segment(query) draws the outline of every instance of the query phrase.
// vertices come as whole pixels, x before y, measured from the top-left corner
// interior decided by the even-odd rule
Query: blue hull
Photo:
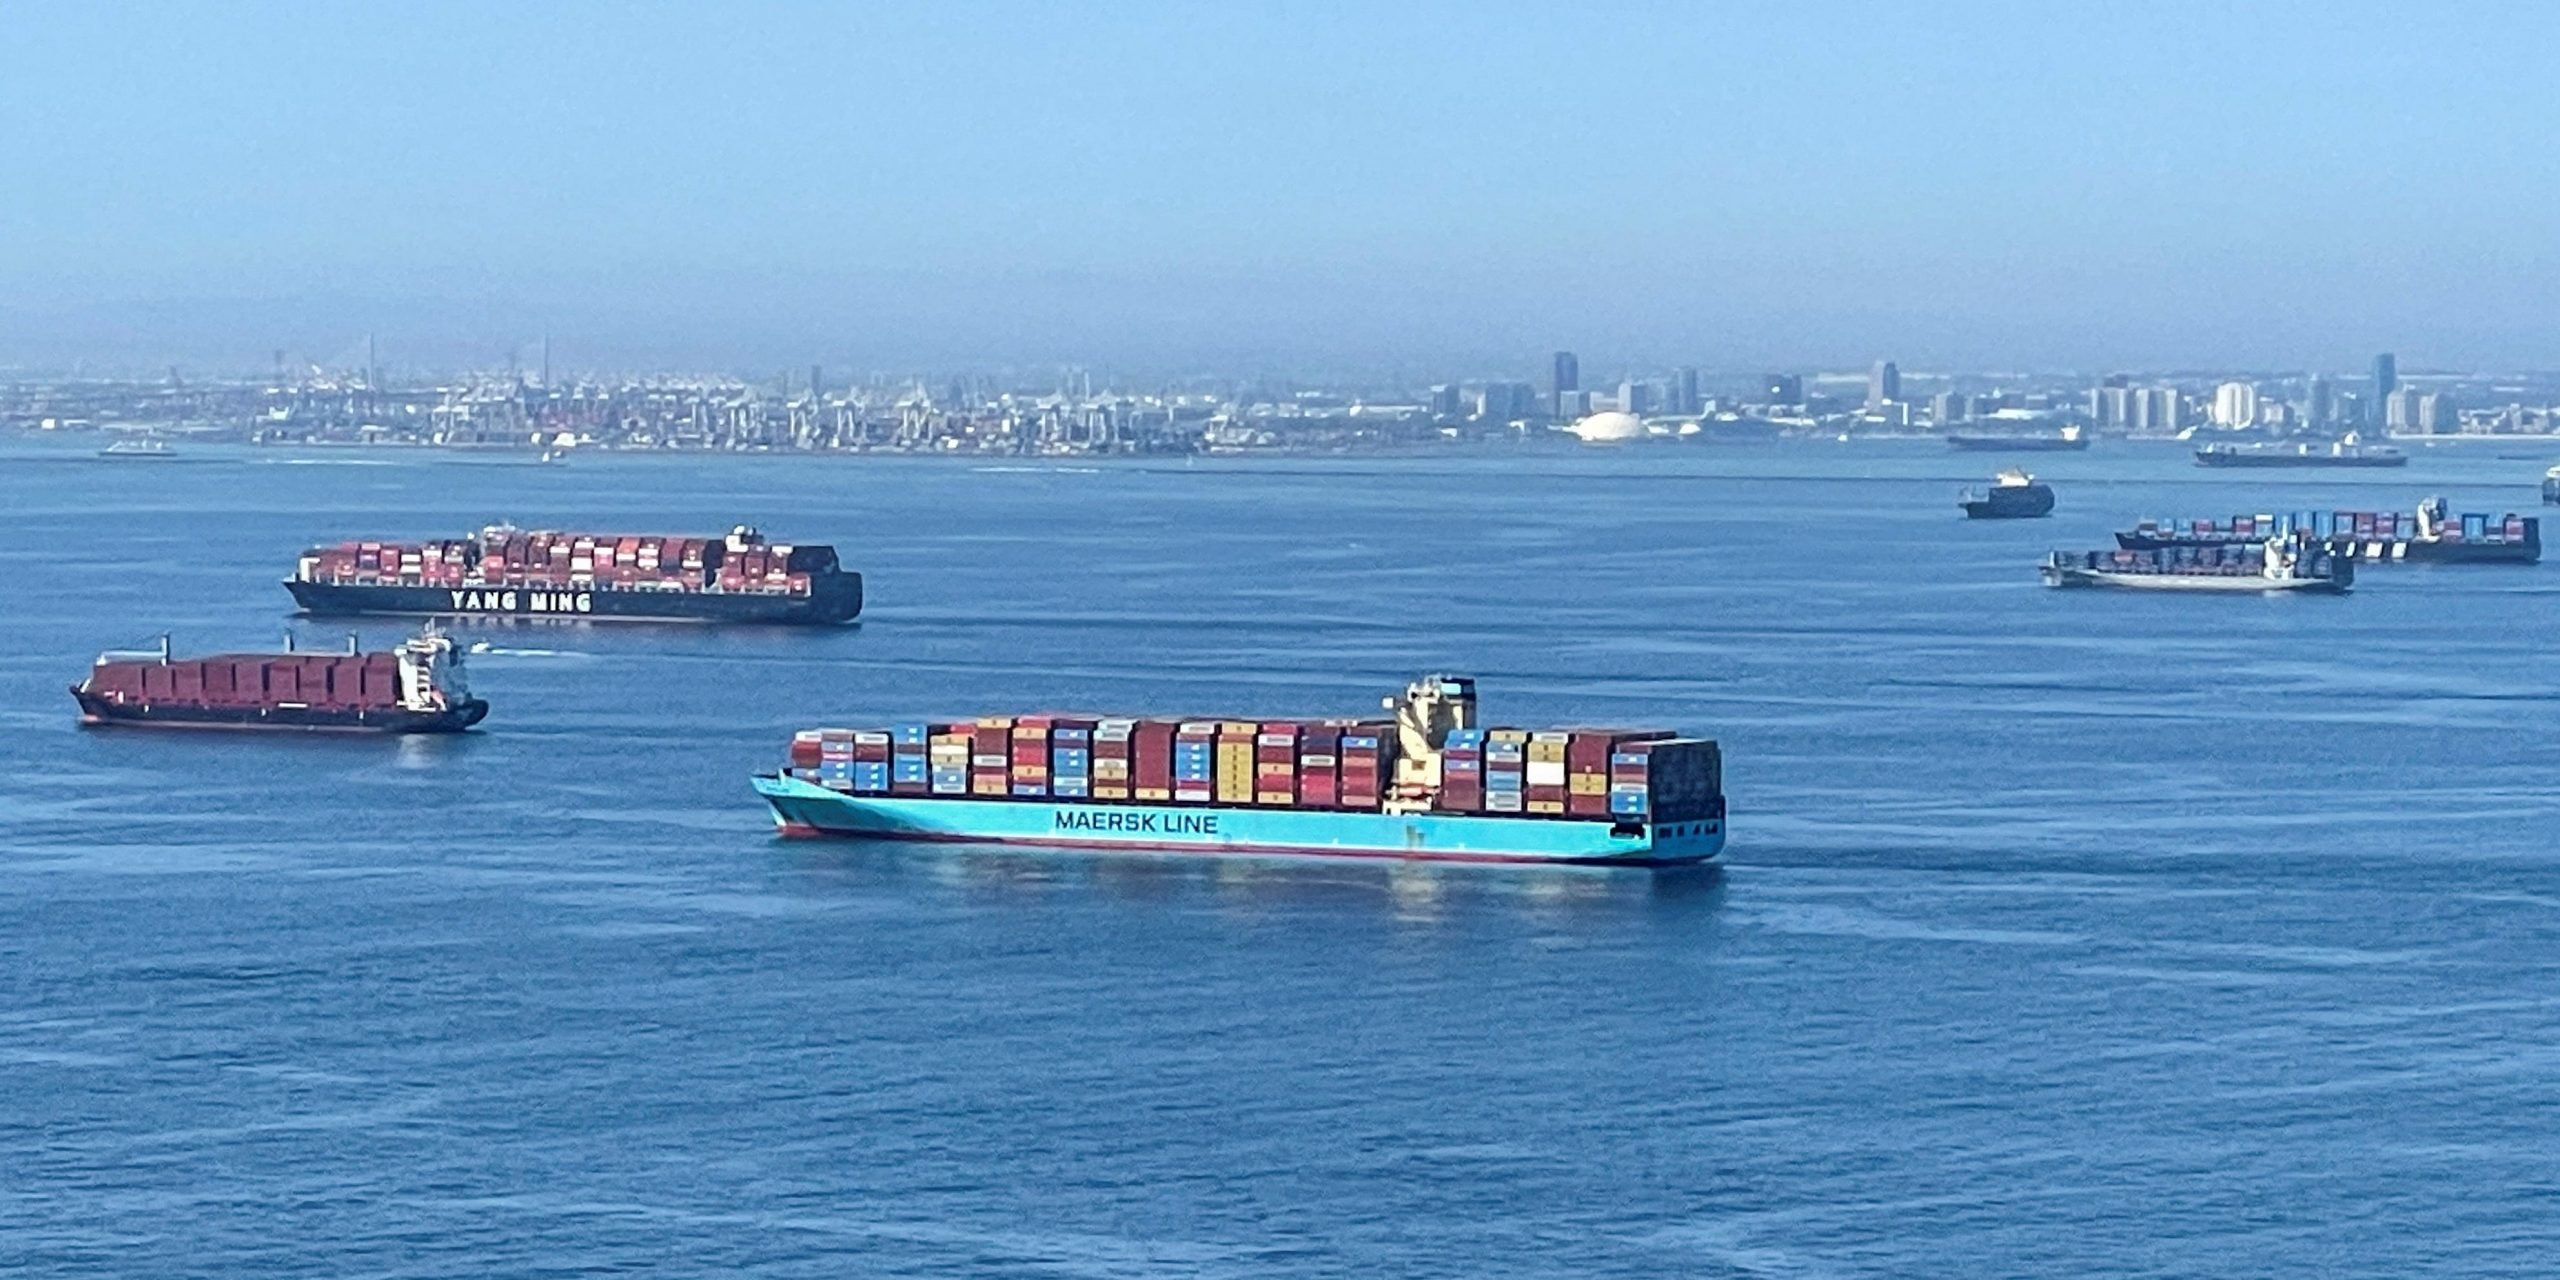
[[[1613,823],[1607,819],[1379,813],[1046,800],[1005,800],[947,796],[851,795],[787,777],[759,775],[752,779],[785,834],[897,840],[1027,844],[1066,848],[1167,850],[1211,854],[1292,854],[1460,861],[1642,866],[1688,865],[1713,859],[1724,846],[1724,823],[1721,817],[1674,823]]]

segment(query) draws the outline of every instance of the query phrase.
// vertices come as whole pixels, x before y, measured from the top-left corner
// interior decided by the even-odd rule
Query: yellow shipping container
[[[1527,801],[1527,811],[1532,813],[1547,814],[1561,814],[1565,812],[1566,806],[1564,802],[1544,800]]]
[[[1255,793],[1255,802],[1266,805],[1288,805],[1294,803],[1295,797],[1291,791],[1261,791]]]
[[[1587,773],[1570,774],[1568,780],[1569,793],[1577,795],[1605,795],[1610,788],[1607,774]]]
[[[1130,798],[1130,789],[1125,786],[1097,783],[1092,788],[1093,799],[1124,800]]]
[[[1158,787],[1138,787],[1134,789],[1134,798],[1146,801],[1168,801],[1172,798],[1170,789]]]

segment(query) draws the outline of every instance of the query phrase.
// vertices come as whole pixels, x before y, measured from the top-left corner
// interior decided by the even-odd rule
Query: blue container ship
[[[1038,715],[799,732],[784,768],[752,779],[784,835],[1224,854],[1279,854],[1607,866],[1672,866],[1713,860],[1724,848],[1725,810],[1719,744],[1656,730],[1486,728],[1477,724],[1473,680],[1430,676],[1383,702],[1393,719],[1234,720]]]

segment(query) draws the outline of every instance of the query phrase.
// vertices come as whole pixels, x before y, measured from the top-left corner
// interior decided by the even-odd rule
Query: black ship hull
[[[406,734],[457,733],[471,728],[487,716],[488,703],[472,698],[441,712],[420,712],[397,707],[341,707],[266,705],[220,706],[112,702],[74,687],[72,691],[80,706],[83,725],[194,729],[328,731]]]
[[[609,588],[462,587],[458,588],[285,581],[302,612],[317,616],[389,615],[422,617],[788,625],[833,625],[857,618],[864,601],[859,573],[840,573],[816,581],[809,596],[741,592],[640,590]]]
[[[2536,564],[2542,558],[2538,537],[2512,542],[2451,542],[2427,539],[2377,539],[2329,538],[2316,543],[2322,550],[2345,559],[2384,562],[2459,564]],[[2120,531],[2114,537],[2121,550],[2152,551],[2180,548],[2228,548],[2254,545],[2264,538],[2220,537],[2167,537]]]
[[[1997,491],[1991,496],[1964,499],[1960,505],[1967,519],[2021,519],[2040,518],[2050,515],[2055,505],[2052,491],[2038,484],[2030,489]]]
[[[2054,436],[1996,436],[1950,435],[1945,438],[1952,448],[1962,451],[1991,452],[2053,452],[2085,450],[2091,446],[2087,437],[2073,438]]]

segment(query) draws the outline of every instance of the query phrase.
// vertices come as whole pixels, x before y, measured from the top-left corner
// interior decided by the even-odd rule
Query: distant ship
[[[176,451],[164,441],[146,438],[117,440],[100,449],[97,453],[99,457],[126,460],[164,460],[176,457]]]
[[[1988,491],[1978,492],[1970,489],[1960,492],[1959,505],[1969,519],[2007,519],[2043,517],[2050,514],[2055,505],[2052,490],[2024,470],[2011,469],[1998,472],[1993,485]]]
[[[2275,444],[2209,444],[2194,451],[2196,465],[2215,468],[2395,468],[2407,465],[2407,455],[2390,446],[2366,446],[2353,433],[2323,448],[2311,443]]]
[[[2265,543],[2239,547],[2192,547],[2143,552],[2128,550],[2051,553],[2040,569],[2048,587],[2100,587],[2137,590],[2221,593],[2275,593],[2342,594],[2350,590],[2355,576],[2354,560],[2327,552],[2300,535],[2288,535]]]
[[[1993,435],[1977,434],[1950,434],[1945,438],[1952,448],[1965,451],[2071,451],[2088,449],[2090,441],[2079,425],[2068,425],[2055,432]]]
[[[2283,514],[2236,515],[2227,520],[2145,520],[2115,535],[2119,547],[2133,552],[2205,547],[2239,547],[2297,533],[2327,552],[2350,559],[2377,563],[2534,564],[2542,558],[2538,518],[2516,515],[2450,514],[2442,497],[2424,499],[2413,512],[2311,511]]]

